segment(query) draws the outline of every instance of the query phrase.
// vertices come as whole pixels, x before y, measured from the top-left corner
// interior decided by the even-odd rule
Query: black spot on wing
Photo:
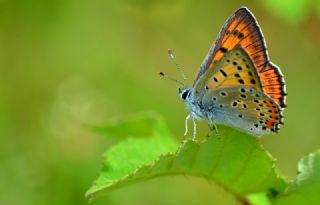
[[[221,46],[219,50],[223,53],[225,53],[229,50],[226,48],[222,47]]]

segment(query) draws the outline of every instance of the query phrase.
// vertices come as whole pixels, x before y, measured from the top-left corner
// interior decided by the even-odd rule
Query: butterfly
[[[241,7],[225,23],[216,41],[211,48],[206,56],[194,81],[193,87],[179,89],[179,96],[186,104],[189,114],[186,119],[186,134],[188,130],[187,124],[189,119],[192,119],[194,124],[194,133],[193,140],[196,136],[196,125],[195,120],[206,119],[212,130],[217,130],[216,124],[223,124],[247,133],[254,136],[260,136],[272,132],[279,132],[280,127],[283,123],[283,117],[282,112],[286,106],[286,91],[284,78],[279,68],[269,60],[268,54],[263,36],[259,26],[253,14],[245,7]]]

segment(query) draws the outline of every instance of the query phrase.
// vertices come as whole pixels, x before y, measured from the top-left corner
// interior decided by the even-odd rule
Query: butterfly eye
[[[187,100],[186,99],[189,93],[189,91],[187,90],[183,92],[182,97],[183,100]]]

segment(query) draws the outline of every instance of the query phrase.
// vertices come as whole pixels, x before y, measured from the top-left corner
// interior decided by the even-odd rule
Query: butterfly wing
[[[242,47],[238,47],[225,53],[212,69],[206,71],[204,75],[200,77],[199,81],[194,89],[195,96],[199,96],[198,102],[199,101],[208,114],[207,119],[218,122],[238,128],[256,136],[262,135],[271,131],[276,132],[279,130],[279,125],[282,124],[282,116],[280,107],[271,97],[266,94],[262,88],[262,82],[248,53]],[[270,71],[264,71],[267,72],[271,72],[271,68]]]
[[[282,108],[286,107],[285,100],[286,93],[284,80],[282,75],[280,69],[270,62],[268,56],[263,36],[258,24],[254,17],[247,8],[243,7],[236,11],[227,21],[221,31],[217,40],[210,50],[207,56],[202,64],[199,72],[194,82],[195,97],[201,97],[206,90],[207,82],[209,83],[208,87],[215,88],[225,86],[235,86],[241,84],[254,87],[266,93],[270,97]],[[242,80],[236,78],[236,76],[229,77],[224,75],[219,69],[222,68],[229,70],[233,68],[232,65],[225,63],[226,59],[222,64],[221,60],[228,54],[237,49],[243,49],[244,53],[246,53],[245,59],[250,61],[249,67],[251,68],[245,69],[248,63],[244,62],[241,63],[242,67],[248,73],[242,76]],[[216,80],[212,77],[220,78],[219,82],[208,82],[211,80]],[[219,72],[224,76],[219,76]],[[250,75],[249,71],[251,72],[253,76]]]
[[[227,52],[226,52],[222,58],[217,62],[213,68],[207,70],[200,78],[196,84],[194,88],[195,92],[201,96],[208,90],[236,86],[243,86],[252,87],[258,90],[261,90],[261,85],[260,79],[256,71],[253,63],[246,51],[243,48],[239,47]]]
[[[280,128],[280,124],[283,124],[283,119],[280,107],[268,96],[261,91],[254,88],[245,88],[242,86],[234,86],[232,87],[223,87],[213,90],[208,91],[204,96],[202,101],[203,105],[208,111],[208,118],[215,122],[233,126],[234,127],[249,133],[255,136],[259,136],[270,132],[278,132]]]

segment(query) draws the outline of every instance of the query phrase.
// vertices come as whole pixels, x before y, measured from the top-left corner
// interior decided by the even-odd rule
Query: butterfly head
[[[184,101],[188,100],[191,95],[192,92],[192,88],[187,88],[183,89],[179,88],[178,95],[179,93],[180,98]]]

